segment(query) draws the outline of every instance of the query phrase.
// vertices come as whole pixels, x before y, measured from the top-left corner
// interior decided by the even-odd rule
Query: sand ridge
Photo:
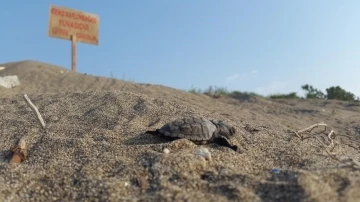
[[[139,84],[70,72],[65,69],[47,64],[33,61],[23,61],[14,63],[0,64],[7,68],[0,72],[0,76],[11,75],[18,75],[21,85],[12,89],[0,88],[0,200],[5,201],[355,201],[359,198],[360,170],[352,168],[334,168],[340,163],[329,157],[316,138],[301,140],[290,132],[324,121],[339,134],[349,135],[352,139],[341,137],[336,139],[334,152],[339,156],[347,156],[359,161],[359,121],[360,105],[345,102],[317,100],[268,100],[260,98],[254,98],[248,101],[225,98],[214,99],[205,95],[196,95],[172,88],[155,85]],[[230,141],[243,149],[238,153],[230,149],[213,144],[200,146],[186,140],[169,141],[159,137],[143,134],[144,131],[158,128],[169,121],[188,116],[199,116],[207,118],[224,120],[236,127],[237,136]],[[29,149],[27,159],[13,169],[8,162],[11,148],[17,143],[20,138],[25,138]],[[25,92],[37,107],[47,126],[46,133],[40,126],[36,117],[22,97]],[[199,148],[207,148],[211,154],[211,160],[207,160],[195,154]],[[326,136],[318,136],[322,141],[328,144]],[[281,172],[273,172],[276,167]],[[246,126],[257,130],[251,131]],[[165,148],[171,152],[164,153]]]

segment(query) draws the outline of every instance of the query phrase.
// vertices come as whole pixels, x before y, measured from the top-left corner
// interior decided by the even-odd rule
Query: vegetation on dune
[[[288,94],[274,94],[269,96],[270,99],[297,99],[302,98],[298,96],[296,92],[292,92]]]
[[[301,89],[305,91],[305,97],[298,96],[296,92],[291,92],[287,94],[272,94],[268,96],[264,96],[253,92],[229,91],[224,87],[210,86],[204,91],[198,88],[192,87],[188,92],[195,94],[204,94],[214,98],[218,98],[224,96],[232,97],[232,98],[244,100],[242,99],[248,99],[252,97],[260,97],[274,99],[326,99],[331,100],[354,101],[360,101],[360,97],[356,97],[354,94],[343,89],[339,86],[332,86],[326,89],[326,94],[320,90],[308,84],[306,84],[301,86]]]
[[[224,87],[210,86],[205,90],[204,94],[214,97],[219,97],[229,95],[229,91]]]
[[[190,90],[188,92],[195,94],[203,94],[216,98],[218,98],[222,96],[226,96],[229,95],[229,91],[224,87],[210,86],[206,89],[204,90],[199,89],[192,86]]]
[[[120,80],[128,82],[135,83],[135,79],[130,79],[126,78],[125,74],[123,74],[122,78]],[[119,80],[117,79],[119,79],[111,70],[110,73],[110,78],[113,79]]]
[[[350,101],[360,101],[359,97],[356,98],[354,94],[343,89],[339,86],[332,86],[326,89],[326,94],[325,94],[319,90],[310,85],[306,84],[307,85],[303,85],[302,88],[303,90],[307,91],[306,96],[306,98],[321,99],[335,100]]]
[[[190,90],[187,91],[194,94],[203,94],[207,95],[211,97],[218,98],[222,96],[226,96],[231,97],[237,99],[247,99],[251,97],[264,97],[261,95],[257,94],[253,92],[249,92],[233,91],[228,91],[227,88],[224,87],[210,86],[206,89],[204,90],[199,89],[192,86]]]
[[[198,88],[196,88],[192,86],[189,91],[188,89],[189,94],[190,93],[197,94],[201,94],[202,92],[202,90]]]
[[[252,97],[259,97],[273,99],[326,99],[331,100],[354,101],[360,101],[360,97],[356,97],[353,93],[347,91],[339,86],[332,86],[326,89],[326,94],[320,90],[308,84],[301,85],[301,89],[305,91],[305,97],[298,96],[296,92],[291,92],[287,94],[283,94],[279,93],[266,96],[261,95],[253,92],[229,91],[228,91],[226,87],[210,86],[206,89],[202,90],[193,86],[188,90],[189,93],[198,94],[204,94],[214,98],[219,98],[223,96],[231,97],[237,99],[244,100],[248,99]],[[126,79],[124,74],[121,80],[131,82],[136,82],[132,79]],[[111,71],[110,73],[110,78],[119,79]]]
[[[327,99],[336,99],[350,101],[354,101],[355,99],[355,95],[353,93],[349,92],[346,91],[339,86],[334,87],[334,86],[326,89],[327,95]],[[358,97],[357,96],[356,100],[360,101],[360,98]]]
[[[306,94],[306,98],[309,99],[321,99],[325,98],[325,94],[321,91],[315,88],[311,85],[306,84],[300,87],[307,92]]]
[[[231,97],[237,99],[248,99],[252,97],[265,97],[261,95],[253,92],[243,92],[237,91],[233,91],[228,95]]]

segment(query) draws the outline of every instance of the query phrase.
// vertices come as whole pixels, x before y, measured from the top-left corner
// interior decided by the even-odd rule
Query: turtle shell
[[[175,120],[171,122],[166,124],[159,129],[159,132],[165,136],[175,138],[185,138],[194,141],[206,141],[211,139],[216,129],[216,127],[211,121],[201,117],[202,118],[194,117],[186,117],[184,118]]]

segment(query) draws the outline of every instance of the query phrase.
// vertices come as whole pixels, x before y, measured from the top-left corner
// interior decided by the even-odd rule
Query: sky
[[[360,97],[360,1],[354,0],[341,1],[329,0],[282,0],[262,1],[228,0],[224,1],[206,0],[183,0],[179,1],[159,0],[150,1],[146,0],[107,0],[101,1],[79,0],[43,0],[27,1],[14,0],[2,2],[0,9],[1,43],[0,63],[24,60],[34,60],[49,63],[71,69],[71,41],[49,37],[48,30],[49,6],[53,5],[70,8],[99,15],[99,45],[77,43],[77,72],[129,80],[139,83],[147,83],[163,85],[184,90],[188,90],[194,87],[204,90],[210,86],[223,87],[230,91],[236,90],[258,93],[264,95],[294,92],[304,95],[301,85],[310,84],[326,93],[325,88],[338,85]]]

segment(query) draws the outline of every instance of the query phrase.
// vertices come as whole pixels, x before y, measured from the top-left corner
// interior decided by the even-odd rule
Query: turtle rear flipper
[[[229,147],[230,148],[235,151],[238,151],[238,146],[236,145],[231,145],[227,138],[223,136],[221,136],[216,138],[215,137],[214,142],[221,146]]]

